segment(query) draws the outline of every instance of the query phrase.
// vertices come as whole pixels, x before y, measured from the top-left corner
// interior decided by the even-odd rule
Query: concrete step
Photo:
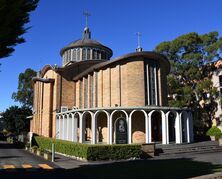
[[[157,145],[156,148],[156,154],[159,155],[169,155],[176,154],[193,153],[203,153],[216,152],[220,152],[222,151],[222,147],[220,146],[219,146],[218,142],[215,142],[210,141],[206,142],[203,142],[188,144],[174,145],[176,144],[166,145]]]

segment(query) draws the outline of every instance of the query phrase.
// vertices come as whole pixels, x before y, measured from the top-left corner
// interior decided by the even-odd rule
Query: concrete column
[[[65,123],[66,127],[66,140],[68,140],[69,130],[69,115],[67,115],[66,118],[66,125]]]
[[[187,114],[186,119],[186,137],[187,141],[186,139],[187,143],[190,143],[190,124],[189,117]]]
[[[149,119],[150,121],[149,117],[150,118],[146,113],[145,122],[145,141],[146,143],[150,143],[149,138]]]
[[[77,137],[78,127],[77,129],[78,118],[75,118],[75,116],[73,116],[73,140],[74,142],[78,142]]]
[[[176,144],[181,144],[182,142],[182,132],[181,119],[181,115],[178,114],[178,112],[176,112],[175,125],[175,130],[176,134],[175,132],[176,136]]]
[[[65,116],[63,114],[63,129],[62,134],[63,132],[62,139],[65,140],[65,133],[66,129],[65,124]]]
[[[74,133],[75,135],[74,126],[74,115],[72,113],[71,122],[71,141],[74,141]]]
[[[169,115],[171,111],[168,111],[166,114],[166,144],[169,144]]]
[[[60,116],[57,116],[56,114],[56,131],[55,138],[58,139],[59,139],[59,126],[60,120]]]
[[[111,141],[110,140],[110,131],[109,133],[110,129],[110,117],[111,116],[107,115],[107,125],[108,131],[107,138],[107,142],[109,145]]]
[[[181,120],[182,128],[181,126],[182,130],[182,137],[183,135],[183,130],[184,132],[184,141],[181,142],[188,142],[189,135],[188,137],[189,134],[188,133],[189,128],[188,130],[189,124],[187,112],[186,113],[185,111],[181,113]],[[185,115],[182,115],[183,114]]]
[[[189,130],[190,136],[189,134],[190,140],[190,142],[193,142],[194,140],[193,127],[193,118],[191,110],[188,114],[189,118]]]
[[[166,130],[167,126],[166,117],[164,112],[162,111],[161,111],[162,125],[162,144],[167,144],[167,128]]]
[[[73,115],[70,114],[68,118],[68,140],[71,141],[72,141],[73,129]]]
[[[112,126],[113,121],[112,123],[113,119],[113,115],[110,116],[109,125],[109,144],[110,144],[114,143],[112,142],[113,140],[113,136],[112,132],[113,124]]]
[[[91,125],[92,135],[92,139],[91,143],[94,144],[96,144],[96,138],[97,134],[96,131],[97,125],[97,121],[94,115],[91,115]]]
[[[151,122],[152,118],[151,119],[152,113],[155,111],[152,111],[148,113],[148,143],[152,143],[152,131],[151,126],[152,126]]]
[[[128,144],[131,144],[132,142],[132,115],[129,116],[128,127]],[[131,114],[132,114],[132,113],[131,112]]]
[[[85,124],[85,118],[84,120],[82,114],[80,117],[80,137],[79,142],[82,143],[84,142],[84,138]],[[83,130],[84,130],[84,131],[83,132]]]
[[[60,116],[59,127],[59,139],[62,139],[63,135],[63,116]]]

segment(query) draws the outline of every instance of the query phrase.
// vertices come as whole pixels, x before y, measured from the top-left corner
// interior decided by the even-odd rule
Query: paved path
[[[222,165],[222,152],[217,152],[213,153],[209,153],[195,154],[190,153],[173,155],[161,156],[157,156],[154,158],[147,159],[150,160],[155,160],[174,159],[182,159],[180,158],[192,159],[193,161],[208,162],[214,164],[218,164]],[[72,169],[82,167],[80,166],[93,165],[108,164],[116,162],[116,161],[91,161],[85,162],[87,161],[81,161],[77,160],[67,157],[60,155],[56,155],[55,164],[62,168],[67,169]],[[129,160],[122,160],[124,162]],[[122,161],[117,161],[119,162],[121,162]]]
[[[208,162],[214,164],[218,164],[222,165],[222,152],[216,152],[212,153],[199,153],[197,154],[193,153],[177,154],[175,155],[171,154],[173,155],[159,156],[155,156],[157,157],[150,159],[152,160],[156,160],[169,159],[173,159],[184,158],[191,159],[195,161]]]
[[[1,141],[0,144],[0,170],[7,169],[25,169],[38,168],[47,169],[58,168],[58,166],[54,164],[49,161],[45,160],[42,158],[32,154],[32,153],[29,152],[24,150],[25,149],[20,149],[16,148],[13,144],[9,144]]]

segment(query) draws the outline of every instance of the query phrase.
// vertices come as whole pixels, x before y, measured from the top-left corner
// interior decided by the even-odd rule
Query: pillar
[[[80,132],[79,132],[80,138],[79,138],[79,142],[82,143],[84,142],[84,131],[85,131],[84,126],[85,126],[85,122],[82,115],[80,116]],[[83,131],[84,130],[84,131]]]
[[[77,129],[78,130],[77,126],[78,120],[79,119],[75,117],[75,113],[73,116],[73,133],[72,131],[73,135],[72,141],[77,142],[78,142],[77,139],[77,131],[78,133]]]
[[[176,144],[181,144],[182,142],[182,132],[181,119],[181,115],[178,114],[178,112],[176,112],[175,126],[176,134]]]
[[[113,119],[112,118],[113,115],[110,116],[109,127],[109,144],[112,144],[113,139],[112,130],[112,126],[113,128],[112,123]]]
[[[152,143],[152,131],[151,126],[152,126],[151,122],[152,118],[151,119],[152,113],[155,111],[152,111],[148,113],[148,143]]]
[[[63,117],[63,129],[62,134],[63,132],[62,139],[65,140],[65,133],[66,129],[65,124],[65,119],[66,121],[64,114]]]
[[[162,144],[167,144],[167,122],[165,114],[162,110],[161,112],[162,124]]]
[[[97,129],[96,131],[97,125],[97,121],[95,116],[93,115],[91,115],[91,125],[92,135],[92,139],[91,143],[94,144],[96,144],[97,132],[96,133]]]
[[[146,141],[144,142],[149,143],[151,143],[150,138],[149,140],[150,136],[149,138],[150,134],[149,132],[150,128],[149,130],[150,126],[149,127],[150,120],[150,116],[149,115],[147,116],[146,114],[145,121],[145,133],[146,137],[145,135]]]
[[[128,124],[128,144],[131,144],[132,142],[132,118],[133,110],[129,117]]]
[[[59,124],[60,122],[59,127],[59,139],[62,139],[63,137],[63,116],[60,116],[60,119]]]
[[[192,125],[193,127],[192,120],[192,115],[190,111],[188,114],[187,123],[187,127],[188,139],[188,143],[190,143],[194,140],[192,140],[193,136],[192,138],[193,134],[193,132]]]
[[[187,142],[189,143],[193,142],[193,125],[192,112],[189,112],[187,116]]]
[[[74,141],[74,133],[75,135],[74,128],[74,114],[72,114],[71,121],[71,141]]]
[[[109,145],[111,141],[110,140],[110,131],[109,133],[110,129],[110,117],[107,113],[107,125],[108,131],[107,138],[107,142]]]
[[[169,144],[169,115],[171,111],[168,111],[166,114],[166,135],[167,133],[166,140],[166,144]]]

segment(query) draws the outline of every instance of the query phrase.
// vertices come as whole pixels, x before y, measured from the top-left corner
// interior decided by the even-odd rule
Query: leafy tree
[[[27,69],[26,69],[24,73],[20,73],[19,75],[18,86],[18,91],[13,93],[12,96],[12,97],[14,100],[19,102],[24,106],[31,108],[33,104],[33,93],[32,82],[32,78],[36,76],[36,71],[33,70],[29,68]]]
[[[222,37],[219,37],[218,32],[211,32],[206,34],[200,35],[196,32],[193,32],[183,35],[182,35],[171,41],[163,42],[156,46],[155,51],[165,55],[170,61],[172,67],[170,75],[168,75],[168,89],[170,97],[169,100],[169,105],[179,107],[187,107],[191,108],[194,112],[194,126],[196,130],[198,135],[205,134],[206,130],[211,126],[211,120],[213,117],[217,106],[215,102],[216,94],[216,88],[214,88],[210,79],[214,69],[213,62],[221,58],[222,46]]]
[[[34,10],[37,6],[39,0],[0,0],[0,58],[6,57],[10,55],[14,50],[14,46],[21,43],[25,42],[25,39],[21,36],[25,33],[26,33],[29,28],[30,27],[24,27],[25,24],[29,22],[29,13]]]
[[[2,117],[4,122],[4,126],[8,132],[9,131],[12,132],[16,134],[20,134],[22,132],[28,132],[29,130],[29,121],[26,117],[31,115],[32,113],[31,109],[26,107],[21,107],[21,108],[17,106],[10,106],[4,113],[3,111]]]

